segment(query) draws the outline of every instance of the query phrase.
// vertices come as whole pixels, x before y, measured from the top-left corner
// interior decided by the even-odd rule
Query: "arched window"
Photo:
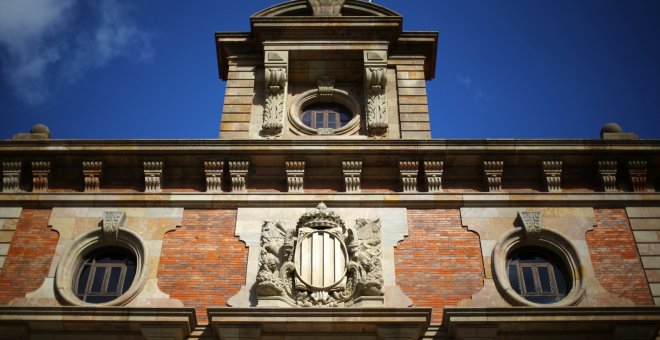
[[[550,304],[558,302],[565,298],[567,294],[571,289],[571,279],[562,260],[555,254],[545,249],[538,247],[523,247],[511,253],[507,260],[507,268],[509,281],[513,290],[519,295],[525,299],[532,302],[542,304]]]

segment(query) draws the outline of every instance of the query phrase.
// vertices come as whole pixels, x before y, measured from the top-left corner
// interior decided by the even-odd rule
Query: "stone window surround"
[[[544,229],[539,232],[538,237],[527,237],[524,229],[516,228],[505,233],[493,249],[492,257],[492,264],[493,278],[497,287],[504,299],[515,306],[554,307],[560,307],[575,306],[585,297],[586,289],[582,266],[576,249],[572,246],[571,242],[558,233],[548,229]],[[570,291],[565,298],[558,302],[550,304],[541,304],[528,301],[513,290],[508,277],[507,266],[507,261],[512,252],[522,247],[537,247],[542,248],[555,254],[563,261],[570,276],[568,279],[572,286]]]
[[[309,105],[321,102],[321,96],[318,89],[311,89],[293,97],[290,109],[288,112],[288,119],[293,130],[298,133],[305,135],[319,135],[319,130],[310,127],[303,123],[301,119],[301,114],[303,113],[303,109]],[[353,135],[358,133],[360,129],[360,125],[362,114],[362,107],[359,101],[347,91],[333,87],[332,92],[332,101],[345,106],[354,116],[346,125],[334,130],[332,135]]]
[[[58,295],[68,303],[75,306],[120,306],[125,305],[135,298],[144,286],[147,280],[149,271],[148,265],[146,260],[148,257],[148,250],[142,238],[136,233],[130,230],[123,228],[119,229],[116,243],[106,240],[103,235],[103,231],[100,227],[98,230],[92,230],[85,233],[74,239],[64,252],[56,270],[55,281],[55,287]],[[77,298],[73,290],[75,281],[80,267],[90,253],[107,246],[116,246],[124,248],[136,255],[137,265],[135,278],[129,289],[116,299],[105,303],[94,304],[84,302]]]

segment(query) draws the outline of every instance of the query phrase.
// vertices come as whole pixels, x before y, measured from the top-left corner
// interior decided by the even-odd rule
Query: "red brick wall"
[[[458,302],[469,298],[483,288],[484,276],[484,271],[479,238],[477,234],[465,230],[461,225],[460,210],[427,209],[429,210],[408,210],[409,236],[395,248],[396,279],[403,292],[413,300],[415,307],[433,307],[433,322],[440,322],[442,318],[442,309],[447,306],[455,306]]]
[[[587,233],[586,238],[594,268],[596,277],[602,286],[607,290],[631,300],[638,306],[653,306],[653,301],[633,235],[625,209],[595,209],[596,225],[593,231]]]
[[[206,307],[226,307],[227,300],[238,292],[244,283],[247,263],[247,247],[235,236],[236,210],[191,210],[185,209],[183,218],[182,226],[165,236],[158,272],[159,286],[162,291],[170,294],[172,298],[181,300],[186,306],[191,306],[197,309],[198,323],[207,323]]]
[[[50,216],[51,210],[23,209],[20,217],[17,223],[15,232],[4,265],[0,274],[0,305],[5,305],[15,298],[24,297],[26,293],[32,292],[41,286],[48,274],[53,258],[59,237],[58,233],[48,227],[48,223]]]

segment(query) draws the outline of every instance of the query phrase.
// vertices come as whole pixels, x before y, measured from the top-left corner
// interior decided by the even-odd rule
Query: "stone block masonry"
[[[648,281],[655,305],[660,307],[660,208],[656,207],[629,207],[626,210],[640,257]]]
[[[433,307],[433,322],[441,323],[443,308],[457,305],[459,301],[469,299],[483,287],[484,273],[479,236],[462,228],[460,211],[452,209],[421,209],[417,210],[408,210],[409,236],[395,248],[396,281],[406,295],[412,299],[415,307]]]
[[[198,323],[203,324],[207,322],[206,307],[225,307],[229,298],[238,292],[245,279],[247,260],[247,247],[235,236],[236,210],[185,210],[181,227],[165,236],[158,272],[159,286],[163,292],[170,294],[171,298],[178,299],[183,302],[186,307],[196,307]]]
[[[48,225],[51,209],[23,209],[17,223],[4,265],[0,274],[0,305],[9,304],[13,299],[24,297],[26,293],[32,292],[41,286],[48,274],[59,237],[58,233],[53,231]]]

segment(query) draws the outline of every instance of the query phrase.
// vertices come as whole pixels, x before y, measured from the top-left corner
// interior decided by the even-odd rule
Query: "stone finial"
[[[119,229],[122,228],[126,220],[126,216],[124,212],[114,211],[105,211],[103,213],[102,228],[104,237],[106,241],[113,243],[117,241]]]
[[[222,192],[222,179],[224,171],[224,162],[215,160],[204,161],[204,170],[206,181],[206,192]]]
[[[442,183],[442,178],[444,170],[444,165],[443,161],[434,160],[432,161],[424,161],[424,173],[429,192],[443,192]]]
[[[20,189],[20,181],[22,166],[22,162],[18,161],[8,161],[2,162],[3,168],[3,192],[18,192]]]
[[[44,192],[48,191],[49,186],[49,182],[51,170],[51,165],[50,161],[31,161],[32,171],[32,190],[35,192]]]
[[[402,192],[417,192],[417,178],[419,170],[419,161],[400,161],[399,164],[400,173],[400,177],[402,185]]]
[[[561,178],[563,162],[561,161],[542,161],[543,175],[546,188],[548,192],[561,192]]]
[[[161,186],[162,182],[163,170],[163,161],[144,161],[143,165],[144,167],[144,172],[145,192],[161,192],[162,190]]]
[[[42,124],[37,124],[31,128],[30,133],[21,133],[15,134],[12,138],[12,140],[46,140],[50,139],[50,130],[46,125]]]
[[[312,8],[314,16],[341,16],[341,10],[346,0],[307,0]]]
[[[632,186],[634,192],[645,192],[647,189],[647,161],[643,160],[628,161],[628,169],[631,182]]]
[[[94,192],[100,190],[100,184],[102,173],[103,165],[103,161],[83,161],[84,190],[86,192]]]
[[[229,171],[231,178],[231,192],[246,192],[246,184],[248,172],[249,165],[249,161],[229,161]]]
[[[345,191],[348,192],[361,192],[361,183],[362,161],[342,161],[342,168],[344,177]]]
[[[495,192],[502,191],[502,179],[504,163],[503,161],[483,161],[484,171],[484,175],[487,188],[489,192]]]
[[[287,177],[287,184],[288,192],[304,192],[304,181],[305,165],[305,161],[285,161],[285,169]]]
[[[542,224],[541,215],[541,211],[521,211],[518,213],[517,220],[518,224],[524,228],[527,237],[538,238],[538,236],[541,232],[543,228]]]
[[[620,125],[616,123],[609,123],[604,125],[601,129],[600,134],[601,139],[606,140],[636,140],[640,138],[634,133],[628,133],[624,132]]]
[[[617,192],[616,185],[617,165],[618,165],[617,161],[598,161],[598,171],[600,178],[602,190],[605,192]]]

